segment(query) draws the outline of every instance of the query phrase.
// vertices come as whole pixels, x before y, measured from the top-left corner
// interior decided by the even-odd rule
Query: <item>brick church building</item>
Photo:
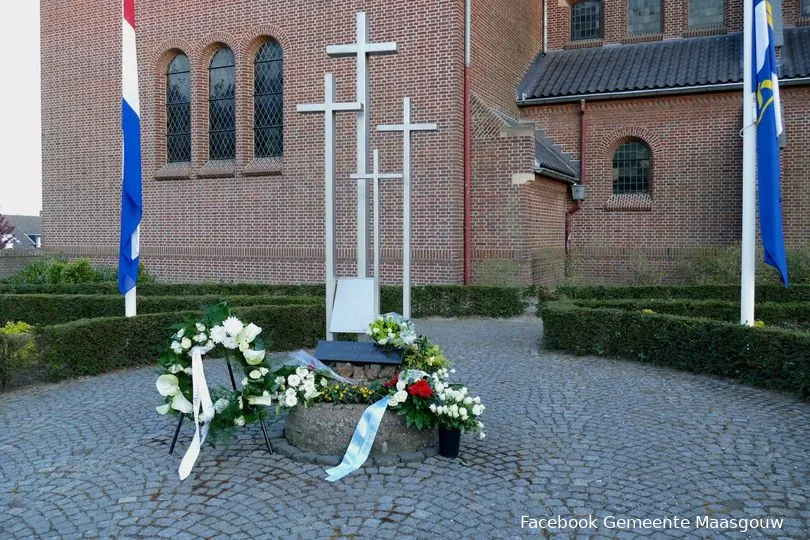
[[[401,138],[373,130],[374,125],[400,123],[403,97],[411,97],[414,121],[438,123],[439,131],[415,136],[412,148],[412,269],[414,283],[554,283],[563,278],[567,262],[576,261],[580,276],[593,283],[626,281],[641,258],[664,268],[700,249],[732,245],[741,237],[742,0],[412,0],[404,3],[387,0],[165,2],[138,0],[136,12],[142,133],[144,214],[141,231],[141,258],[151,273],[170,281],[322,282],[324,278],[323,125],[320,118],[296,113],[296,105],[323,101],[323,73],[335,73],[339,101],[354,101],[355,59],[327,57],[326,45],[354,43],[356,10],[366,11],[372,42],[397,41],[398,55],[371,57],[371,148],[379,148],[384,171],[401,170]],[[43,249],[116,265],[119,233],[121,144],[120,123],[121,2],[58,0],[41,5],[43,188]],[[784,226],[788,245],[800,244],[810,235],[810,188],[803,165],[810,156],[810,0],[783,0],[776,5],[785,133],[782,152]],[[338,120],[338,239],[340,275],[355,275],[356,200],[354,119],[344,113]],[[399,281],[402,257],[401,183],[386,180],[382,193],[382,256],[384,280]],[[584,201],[571,198],[585,186]]]

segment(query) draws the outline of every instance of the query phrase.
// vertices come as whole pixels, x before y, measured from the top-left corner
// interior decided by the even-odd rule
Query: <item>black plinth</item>
[[[322,362],[341,362],[361,365],[366,364],[373,364],[397,366],[402,363],[403,351],[395,349],[384,349],[372,343],[368,342],[330,341],[322,340],[318,342],[314,356]]]

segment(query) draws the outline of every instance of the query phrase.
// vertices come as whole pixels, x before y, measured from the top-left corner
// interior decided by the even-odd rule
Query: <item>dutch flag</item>
[[[119,291],[124,295],[136,285],[138,277],[139,253],[139,229],[142,213],[140,121],[135,24],[135,0],[123,0],[122,39],[122,112],[121,121],[123,136],[121,226],[118,278]]]

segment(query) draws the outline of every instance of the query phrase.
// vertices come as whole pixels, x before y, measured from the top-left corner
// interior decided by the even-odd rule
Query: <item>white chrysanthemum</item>
[[[165,415],[169,412],[170,408],[170,404],[166,404],[156,407],[157,412],[161,415]]]
[[[218,344],[222,343],[227,336],[227,333],[224,327],[220,325],[211,328],[210,334],[211,340]]]
[[[178,354],[182,353],[182,348],[179,342],[177,341],[173,341],[170,347],[174,352]]]
[[[237,344],[235,338],[231,336],[227,336],[223,341],[222,344],[225,348],[230,349],[232,350],[237,348]]]
[[[240,332],[237,337],[238,341],[242,341],[249,344],[253,342],[254,340],[262,330],[261,328],[254,324],[250,323],[245,327]]]
[[[159,376],[156,382],[156,387],[161,396],[167,397],[175,395],[179,390],[179,381],[175,375],[167,374]]]
[[[191,347],[192,343],[190,339],[186,337],[185,337],[181,340],[180,344],[183,349],[188,349]]]
[[[254,350],[248,349],[243,352],[244,357],[246,362],[250,365],[257,365],[261,364],[265,357],[266,352],[263,350]]]
[[[238,318],[231,316],[226,319],[222,324],[229,336],[234,337],[234,338],[243,330],[244,326],[242,322]]]
[[[257,379],[261,378],[262,375],[260,371],[258,370],[253,370],[249,373],[249,377],[253,379]]]
[[[289,386],[293,387],[297,387],[301,382],[301,381],[300,377],[296,374],[290,374],[287,378],[287,382]]]
[[[216,412],[216,413],[220,413],[226,409],[230,402],[227,399],[223,398],[219,398],[214,404],[214,408]]]
[[[245,418],[242,416],[241,416],[234,419],[234,424],[237,426],[241,427],[245,425]]]

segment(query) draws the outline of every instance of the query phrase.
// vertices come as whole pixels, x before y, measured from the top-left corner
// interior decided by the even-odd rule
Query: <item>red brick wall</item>
[[[517,116],[516,89],[523,75],[542,46],[542,3],[537,0],[514,0],[495,2],[488,0],[472,0],[472,29],[471,64],[472,88],[484,102],[514,116]]]
[[[323,281],[323,166],[322,117],[296,114],[295,105],[323,100],[323,72],[335,72],[340,100],[354,97],[354,60],[326,58],[325,45],[354,42],[356,10],[367,10],[372,41],[398,41],[399,55],[372,58],[372,125],[401,122],[403,96],[412,98],[413,121],[439,123],[439,133],[415,135],[412,148],[413,282],[460,282],[463,278],[463,138],[462,121],[463,3],[417,0],[407,3],[373,0],[291,3],[279,0],[198,2],[179,9],[173,3],[141,0],[137,14],[144,177],[144,215],[141,238],[142,258],[149,271],[166,280]],[[49,2],[42,5],[43,213],[47,251],[113,261],[117,253],[120,204],[120,3],[95,0],[80,3]],[[285,153],[283,162],[257,171],[252,158],[252,52],[267,35],[276,38],[284,48],[285,94],[284,98]],[[217,47],[223,44],[234,50],[237,73],[237,156],[232,170],[201,178],[207,158],[207,63]],[[165,69],[175,50],[187,53],[192,66],[192,161],[182,178],[156,179],[165,161]],[[355,183],[347,177],[355,168],[354,120],[344,116],[338,124],[338,241],[341,253],[340,274],[354,275]],[[385,281],[399,281],[401,270],[401,183],[393,181],[385,185],[382,219]],[[380,146],[384,170],[401,169],[401,135],[373,134],[371,147]]]
[[[713,31],[690,32],[688,26],[688,0],[662,0],[662,31],[660,35],[648,38],[629,36],[627,26],[627,0],[603,0],[603,40],[591,43],[588,45],[598,45],[602,43],[618,43],[648,39],[665,39],[719,32]],[[575,3],[571,0],[548,0],[548,24],[549,46],[551,50],[577,46],[577,42],[571,42],[571,15],[570,4]],[[742,32],[742,0],[724,0],[724,26],[720,32]],[[798,15],[798,0],[784,0],[785,24],[794,25]],[[578,47],[586,44],[578,42]]]
[[[589,102],[586,111],[586,167],[587,199],[572,220],[572,255],[577,278],[596,282],[621,282],[631,280],[640,270],[659,272],[664,279],[675,262],[701,248],[722,247],[740,242],[742,153],[740,96],[735,92],[697,95]],[[805,171],[810,154],[810,131],[806,113],[810,103],[810,88],[788,87],[782,89],[787,145],[782,152],[784,226],[786,243],[795,246],[810,237],[810,218],[805,210],[810,200]],[[652,149],[651,209],[632,211],[612,210],[612,156],[616,147],[631,136],[643,139]],[[528,107],[522,110],[524,118],[533,120],[576,158],[580,156],[578,104]]]
[[[564,220],[566,205],[566,185],[560,182],[539,177],[534,174],[534,149],[535,141],[533,124],[510,129],[474,94],[472,110],[473,133],[472,142],[472,260],[473,281],[477,283],[504,284],[554,284],[561,278],[564,268]]]

